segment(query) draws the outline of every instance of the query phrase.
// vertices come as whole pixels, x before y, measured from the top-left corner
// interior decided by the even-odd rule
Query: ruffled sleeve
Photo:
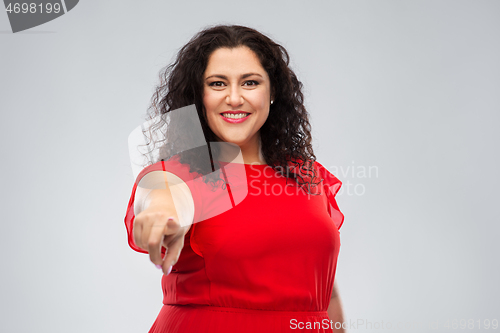
[[[335,176],[331,173],[322,165],[316,161],[316,165],[319,171],[320,175],[323,180],[322,182],[323,186],[328,202],[327,206],[328,212],[338,230],[343,224],[344,219],[344,215],[340,210],[337,204],[335,197],[339,191],[343,183]]]
[[[140,172],[133,186],[126,213],[124,220],[127,232],[129,246],[135,251],[143,253],[148,253],[148,252],[138,247],[133,238],[133,228],[135,216],[134,211],[134,201],[137,187],[142,178],[152,171],[167,171],[177,176],[184,181],[189,188],[191,192],[195,206],[194,213],[194,221],[200,221],[202,202],[201,196],[194,180],[199,176],[198,174],[189,172],[189,166],[185,164],[181,164],[177,159],[171,159],[167,161],[161,161],[146,167]],[[162,253],[165,253],[165,249],[162,247]],[[187,237],[190,233],[188,231]]]

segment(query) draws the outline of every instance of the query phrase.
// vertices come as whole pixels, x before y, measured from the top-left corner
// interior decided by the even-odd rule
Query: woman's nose
[[[228,96],[226,98],[226,103],[232,106],[232,107],[236,107],[239,106],[244,103],[244,100],[240,90],[239,87],[232,87],[229,92]]]

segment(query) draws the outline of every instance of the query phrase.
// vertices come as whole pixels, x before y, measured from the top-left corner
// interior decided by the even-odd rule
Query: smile
[[[232,123],[238,123],[242,122],[246,120],[250,114],[242,112],[243,113],[221,113],[222,118],[226,121]]]

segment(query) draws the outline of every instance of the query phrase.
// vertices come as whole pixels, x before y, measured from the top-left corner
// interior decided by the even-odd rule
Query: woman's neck
[[[243,146],[238,146],[234,144],[230,143],[219,143],[221,148],[219,160],[227,162],[235,163],[248,164],[267,164],[264,157],[262,153],[260,137],[256,143],[249,143]]]

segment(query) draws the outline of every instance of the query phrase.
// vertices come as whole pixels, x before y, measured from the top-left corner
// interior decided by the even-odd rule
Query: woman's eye
[[[210,86],[221,87],[225,84],[221,81],[213,81],[215,82],[212,82],[208,85]]]
[[[249,80],[251,81],[246,81],[244,84],[244,85],[249,86],[254,86],[259,84],[258,82],[254,80]]]

